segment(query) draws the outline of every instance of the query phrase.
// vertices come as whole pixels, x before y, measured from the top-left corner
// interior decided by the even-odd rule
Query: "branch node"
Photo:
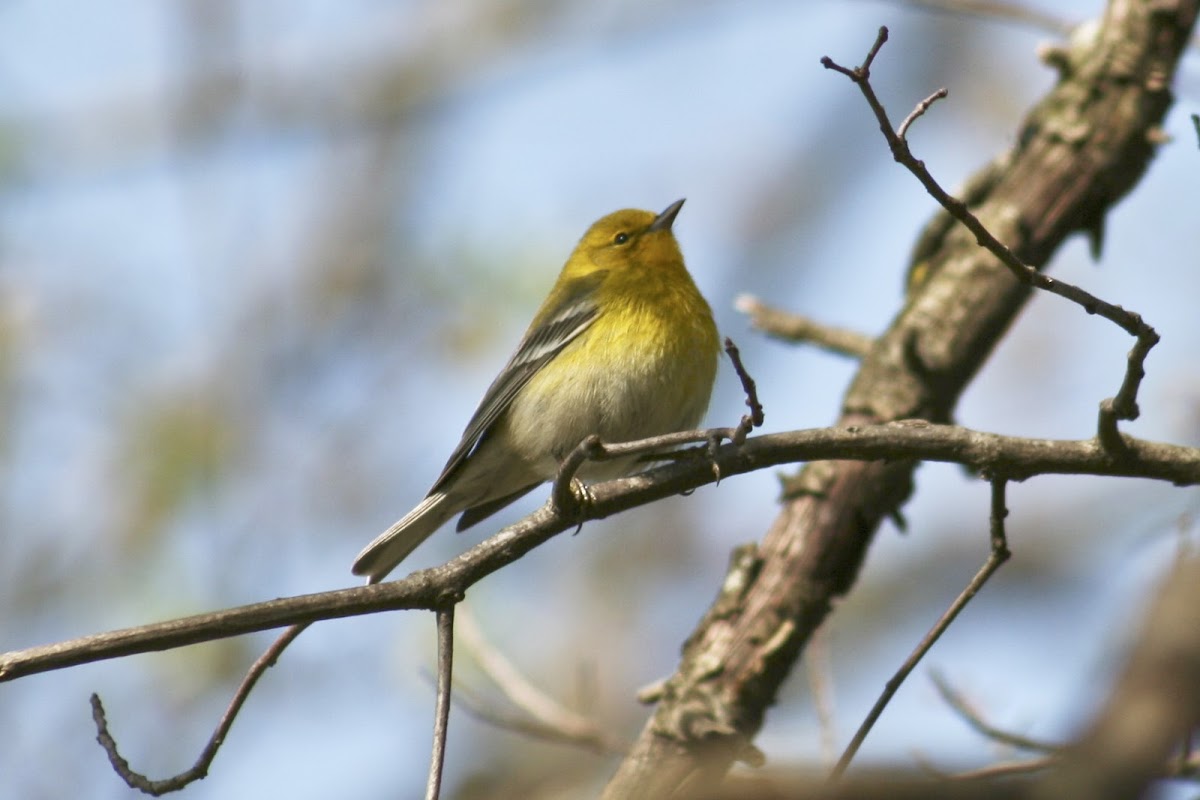
[[[994,475],[990,477],[991,485],[991,494],[989,528],[992,557],[997,558],[1002,562],[1008,559],[1011,554],[1008,548],[1005,526],[1005,520],[1009,514],[1006,504],[1006,491],[1008,478]]]
[[[887,26],[880,26],[876,39],[869,51],[862,65],[852,69],[844,67],[836,63],[829,56],[823,56],[819,62],[827,69],[836,71],[846,76],[856,83],[861,83],[869,80],[871,67],[875,58],[883,45],[888,39],[888,30]]]
[[[1117,413],[1115,400],[1110,397],[1101,402],[1098,417],[1097,437],[1101,447],[1110,455],[1116,458],[1126,458],[1130,453],[1130,449],[1119,429],[1118,424],[1121,415]]]
[[[721,431],[714,431],[707,441],[706,446],[707,455],[711,463],[712,470],[716,484],[719,485],[722,475],[718,458],[720,444],[723,438]],[[734,444],[740,446],[745,437],[743,433],[740,441],[736,441],[730,437]],[[732,432],[736,434],[742,430],[741,424]],[[744,414],[742,420],[744,423],[747,418]]]

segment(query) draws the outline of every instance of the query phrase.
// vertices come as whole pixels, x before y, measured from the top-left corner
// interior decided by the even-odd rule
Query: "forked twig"
[[[946,96],[945,90],[940,90],[920,103],[898,129],[894,130],[887,113],[870,83],[870,66],[888,37],[887,28],[882,26],[862,66],[851,69],[839,65],[827,56],[820,59],[823,66],[846,76],[857,85],[874,113],[895,160],[908,169],[940,205],[974,235],[978,243],[995,256],[1020,281],[1035,288],[1061,296],[1081,307],[1089,314],[1097,314],[1119,326],[1137,340],[1128,355],[1126,369],[1117,395],[1101,402],[1097,425],[1097,435],[1100,442],[1110,454],[1120,457],[1128,455],[1128,445],[1118,429],[1118,422],[1135,420],[1139,415],[1137,394],[1145,374],[1144,364],[1149,352],[1159,341],[1158,333],[1136,313],[1107,302],[1072,284],[1052,278],[1025,263],[993,235],[962,201],[946,192],[934,178],[922,162],[913,156],[905,136],[909,125],[939,99]]]

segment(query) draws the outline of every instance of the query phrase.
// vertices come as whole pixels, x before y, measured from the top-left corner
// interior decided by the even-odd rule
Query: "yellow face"
[[[650,228],[658,216],[649,211],[626,209],[611,214],[594,223],[581,240],[576,252],[599,269],[614,270],[632,266],[652,267],[662,265],[681,265],[682,257],[669,223]]]

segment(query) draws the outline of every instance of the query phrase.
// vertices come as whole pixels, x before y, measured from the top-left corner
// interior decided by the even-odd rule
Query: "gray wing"
[[[513,399],[535,374],[594,322],[599,313],[595,292],[604,277],[604,272],[595,272],[574,281],[556,307],[544,311],[526,333],[514,354],[488,389],[466,428],[460,441],[431,490],[436,492],[471,455],[486,437],[494,424],[511,404]]]

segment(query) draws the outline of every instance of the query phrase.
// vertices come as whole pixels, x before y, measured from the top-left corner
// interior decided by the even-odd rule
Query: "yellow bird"
[[[711,310],[688,273],[671,227],[683,204],[682,198],[659,213],[629,209],[614,212],[594,223],[582,237],[513,354],[485,394],[443,470],[422,502],[367,546],[354,561],[352,572],[378,583],[414,549],[460,511],[459,532],[493,514],[555,476],[560,461],[588,436],[596,433],[604,442],[624,442],[696,427],[707,408],[717,368],[720,343]],[[639,466],[635,459],[584,463],[578,477],[596,482],[625,475]]]

